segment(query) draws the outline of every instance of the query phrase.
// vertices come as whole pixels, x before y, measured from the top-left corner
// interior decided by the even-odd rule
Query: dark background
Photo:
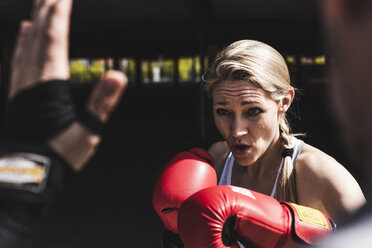
[[[291,119],[294,131],[306,133],[305,140],[333,156],[347,167],[362,184],[364,179],[348,162],[337,134],[337,128],[327,101],[327,87],[329,80],[326,74],[327,66],[303,65],[299,62],[302,56],[326,55],[322,40],[323,35],[317,2],[306,0],[163,0],[159,1],[143,0],[75,0],[71,25],[71,57],[134,57],[137,61],[155,58],[161,55],[167,58],[199,55],[213,58],[219,49],[235,40],[244,39],[255,39],[268,43],[284,55],[289,54],[296,58],[296,64],[290,66],[293,84],[300,90],[297,95],[298,99],[292,109]],[[144,84],[139,75],[128,89],[108,125],[103,142],[96,155],[80,174],[67,173],[64,190],[58,197],[36,240],[35,247],[47,248],[54,247],[160,247],[159,241],[162,225],[152,208],[151,199],[153,185],[162,168],[172,156],[181,151],[196,146],[207,148],[220,138],[213,124],[209,104],[198,83],[192,82],[184,84],[173,82],[154,84]],[[1,82],[0,87],[1,113],[5,110],[9,75],[9,61],[19,20],[28,18],[31,7],[31,0],[1,0],[0,5],[0,46]],[[0,128],[3,128],[4,117],[2,113]]]

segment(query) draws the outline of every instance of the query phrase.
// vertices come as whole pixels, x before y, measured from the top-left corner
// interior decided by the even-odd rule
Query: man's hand
[[[70,76],[69,69],[69,57],[68,53],[69,47],[69,36],[70,18],[72,6],[72,0],[35,0],[31,21],[21,21],[20,30],[12,59],[12,66],[9,97],[10,101],[21,91],[31,88],[38,84],[47,83],[52,80],[68,80]],[[101,139],[99,135],[93,133],[78,122],[76,121],[60,133],[48,140],[48,145],[71,165],[74,170],[80,170],[83,166],[93,155]],[[103,76],[92,91],[90,96],[86,105],[86,111],[104,123],[108,120],[110,114],[118,102],[127,85],[127,78],[122,72],[116,71],[110,71]]]

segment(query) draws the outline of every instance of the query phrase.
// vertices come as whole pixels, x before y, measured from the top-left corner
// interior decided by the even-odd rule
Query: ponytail
[[[292,146],[292,140],[291,142],[292,137],[287,119],[283,116],[280,121],[279,125],[280,133],[280,137],[283,145],[283,149],[282,156],[284,160],[281,172],[280,173],[277,190],[276,189],[275,198],[279,201],[283,201],[297,203],[297,198],[296,183],[294,165],[293,166],[292,155],[293,151]]]

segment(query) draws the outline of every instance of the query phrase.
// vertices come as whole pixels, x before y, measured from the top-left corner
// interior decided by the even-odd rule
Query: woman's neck
[[[257,185],[261,180],[266,179],[267,181],[271,181],[271,179],[275,180],[276,175],[282,159],[281,155],[282,149],[282,145],[281,141],[278,137],[273,143],[271,143],[263,155],[254,163],[248,166],[242,166],[234,162],[234,175],[236,175],[236,179],[241,180],[248,181],[252,183],[257,182]]]

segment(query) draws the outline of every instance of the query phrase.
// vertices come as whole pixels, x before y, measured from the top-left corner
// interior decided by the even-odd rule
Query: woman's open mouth
[[[252,147],[244,144],[236,144],[238,145],[234,145],[233,148],[233,153],[237,155],[242,155],[246,154],[250,149]]]

